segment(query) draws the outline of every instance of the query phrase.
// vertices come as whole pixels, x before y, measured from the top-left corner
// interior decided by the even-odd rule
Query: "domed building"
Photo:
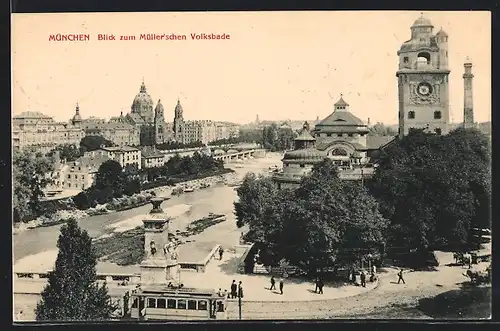
[[[307,122],[305,122],[300,133],[294,140],[295,148],[294,150],[285,152],[282,160],[283,166],[282,172],[276,173],[273,175],[273,179],[276,183],[279,189],[284,188],[294,188],[298,187],[303,176],[307,175],[311,171],[315,164],[322,162],[325,158],[326,154],[316,149],[315,144],[316,139],[309,133],[309,126]]]
[[[82,123],[82,118],[79,111],[79,104],[77,103],[76,105],[75,114],[72,119],[72,124],[76,126],[76,125],[80,125],[81,121]]]
[[[351,113],[349,109],[349,104],[345,101],[341,95],[340,99],[334,104],[334,112],[317,124],[312,132],[316,140],[316,148],[324,153],[329,158],[333,160],[338,166],[350,166],[352,162],[363,163],[367,162],[367,137],[369,130],[367,125],[360,119]]]
[[[164,143],[169,140],[169,132],[166,128],[166,125],[164,117],[164,109],[159,99],[156,106],[153,111],[153,98],[148,93],[144,81],[143,81],[141,85],[139,93],[134,98],[131,108],[131,112],[126,115],[124,121],[136,127],[140,130],[140,144],[143,146],[147,146]],[[122,121],[124,119],[121,118],[118,120]]]

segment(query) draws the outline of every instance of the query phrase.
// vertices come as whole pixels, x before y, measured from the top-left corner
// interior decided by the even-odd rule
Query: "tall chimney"
[[[473,109],[473,96],[472,81],[474,76],[472,73],[472,62],[468,56],[464,64],[464,72],[463,76],[464,82],[464,117],[463,124],[464,128],[471,128],[475,126],[474,122]]]

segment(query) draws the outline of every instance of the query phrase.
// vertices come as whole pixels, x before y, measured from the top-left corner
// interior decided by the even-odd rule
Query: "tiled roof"
[[[335,111],[316,125],[316,129],[321,128],[327,126],[365,126],[365,124],[358,118],[348,111]]]
[[[395,137],[393,136],[367,136],[367,149],[373,150],[382,147],[395,139]]]

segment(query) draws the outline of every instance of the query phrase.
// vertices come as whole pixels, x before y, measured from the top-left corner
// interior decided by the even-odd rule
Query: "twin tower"
[[[398,53],[399,59],[399,69],[396,74],[398,81],[399,119],[399,137],[405,136],[412,128],[426,129],[427,132],[433,132],[437,134],[445,134],[449,132],[450,126],[449,92],[448,43],[448,34],[441,28],[436,34],[432,33],[434,27],[428,18],[420,16],[411,27],[411,39],[403,43]],[[468,59],[465,63],[464,84],[464,127],[474,127],[473,112],[472,78],[472,62]]]

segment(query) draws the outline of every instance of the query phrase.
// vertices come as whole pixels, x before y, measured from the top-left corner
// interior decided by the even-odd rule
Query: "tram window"
[[[196,310],[197,308],[197,304],[196,300],[188,300],[187,307],[187,309],[192,310]]]
[[[174,299],[168,299],[167,302],[167,308],[172,309],[176,309],[176,300]]]
[[[217,312],[224,312],[224,305],[222,301],[217,301]]]
[[[138,306],[138,298],[135,298],[132,305],[132,308],[137,308]]]
[[[155,308],[166,308],[166,300],[164,299],[157,299],[157,307]]]
[[[207,310],[207,301],[205,300],[202,300],[198,301],[198,310]]]
[[[147,308],[156,308],[156,299],[152,298],[148,298],[147,304]]]
[[[186,300],[183,299],[179,299],[177,303],[177,309],[186,309]]]

